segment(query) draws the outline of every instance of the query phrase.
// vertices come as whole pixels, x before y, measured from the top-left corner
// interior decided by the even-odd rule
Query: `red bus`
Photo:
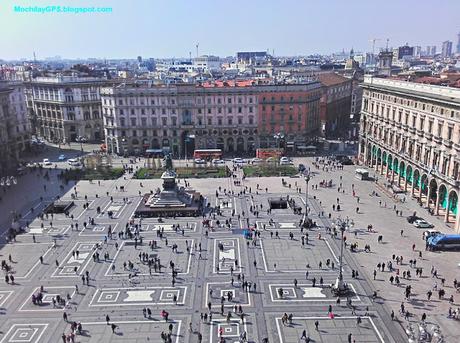
[[[256,150],[256,157],[259,158],[264,159],[264,160],[270,157],[280,158],[283,154],[283,149],[271,148],[260,148]]]
[[[220,149],[199,149],[194,151],[194,158],[197,159],[209,160],[214,159],[221,159],[222,155],[222,150]]]

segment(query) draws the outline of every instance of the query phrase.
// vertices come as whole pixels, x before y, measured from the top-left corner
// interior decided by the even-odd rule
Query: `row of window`
[[[410,99],[400,97],[381,93],[377,92],[373,92],[366,90],[363,94],[368,98],[377,99],[400,105],[407,107],[412,107],[412,108],[428,112],[435,114],[446,115],[450,116],[452,118],[456,117],[459,118],[460,116],[460,112],[448,107],[442,107],[438,105],[421,102]]]
[[[371,102],[369,109],[368,101],[366,99],[363,105],[364,110],[389,120],[391,119],[394,122],[403,124],[408,126],[410,123],[411,127],[433,134],[435,134],[440,137],[443,136],[448,140],[452,140],[455,124],[450,122],[446,123],[441,119],[437,119],[430,117],[426,121],[425,115],[394,107],[391,107],[384,104]],[[458,134],[460,138],[460,128],[458,128]]]
[[[377,136],[373,136],[380,141],[391,146],[396,152],[406,151],[410,158],[418,162],[420,162],[434,170],[439,172],[444,175],[451,177],[457,180],[459,176],[459,164],[456,160],[454,162],[452,170],[451,169],[452,158],[448,155],[441,156],[441,152],[434,150],[428,146],[423,146],[412,142],[405,139],[400,135],[391,133],[390,135]]]
[[[147,126],[151,123],[152,126],[157,126],[159,122],[156,118],[150,118],[142,117],[139,122],[136,118],[130,118],[129,120],[130,126],[134,127],[139,125],[142,126]],[[206,118],[200,117],[197,118],[197,123],[199,126],[204,125],[205,118],[208,125],[212,125],[216,124],[220,126],[224,124],[224,118],[221,117],[217,118],[217,122],[213,121],[213,118],[209,117]],[[167,117],[162,117],[160,122],[162,126],[166,126],[170,123],[173,127],[178,125],[177,117],[171,117],[169,121]],[[232,125],[236,124],[241,125],[245,124],[243,117],[237,117],[236,120],[232,116],[225,119],[227,125]],[[113,126],[114,124],[114,119],[104,118],[104,123]],[[126,127],[127,121],[125,118],[120,118],[119,121],[121,127]],[[247,124],[254,125],[254,117],[250,116],[248,118]]]
[[[118,115],[124,115],[128,113],[134,115],[139,114],[139,110],[134,109],[126,110],[122,109],[118,109]],[[231,107],[226,107],[224,108],[220,107],[216,109],[218,114],[222,114],[225,109],[225,113],[232,114],[234,109]],[[150,110],[142,108],[140,111],[140,115],[145,115],[148,113],[154,115],[158,113],[155,109],[150,109]],[[103,110],[105,115],[114,115],[114,108],[108,108],[104,107]],[[235,113],[243,114],[243,107],[242,107],[235,108]],[[160,114],[165,115],[169,112],[167,108],[162,108]],[[196,110],[196,114],[202,114],[205,112],[200,108]],[[248,113],[253,113],[253,108],[251,105],[248,109]],[[176,109],[170,109],[170,114],[176,114]],[[212,114],[212,109],[208,107],[207,114]]]
[[[176,105],[176,99],[167,97],[151,98],[147,98],[142,97],[138,98],[118,98],[117,104],[121,106],[126,105],[140,105],[142,106],[150,104],[151,105]],[[236,97],[219,97],[215,98],[211,97],[206,97],[206,101],[199,97],[194,97],[195,101],[190,101],[190,104],[195,104],[200,105],[205,103],[209,105],[216,104],[225,104],[223,103],[232,104],[254,104],[254,98],[250,97],[246,98],[240,97],[234,98]],[[113,106],[114,102],[113,99],[103,98],[103,104]]]

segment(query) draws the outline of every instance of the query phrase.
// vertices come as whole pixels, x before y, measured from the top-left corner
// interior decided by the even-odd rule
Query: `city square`
[[[308,199],[308,216],[316,225],[307,229],[300,226],[304,213],[295,214],[291,208],[268,211],[270,198],[289,195],[304,207],[306,181],[302,178],[285,179],[284,185],[281,177],[243,179],[240,168],[234,170],[235,178],[215,179],[210,189],[205,179],[189,180],[190,185],[201,192],[209,203],[224,206],[220,214],[214,211],[206,213],[205,217],[155,218],[136,219],[133,215],[141,187],[147,190],[159,186],[160,180],[137,180],[91,181],[78,181],[61,199],[77,197],[72,213],[78,213],[77,217],[54,215],[52,226],[58,231],[46,231],[52,219],[29,218],[29,227],[2,248],[2,259],[10,260],[15,281],[3,285],[0,290],[2,307],[8,316],[6,333],[2,342],[35,342],[60,340],[63,333],[69,336],[71,323],[81,323],[83,332],[75,337],[77,342],[107,341],[114,342],[145,337],[156,340],[172,326],[172,342],[195,342],[201,337],[203,342],[236,341],[261,342],[265,337],[270,342],[298,342],[305,332],[312,341],[336,342],[348,340],[348,335],[357,342],[400,342],[405,336],[405,319],[398,311],[401,302],[413,310],[412,323],[424,312],[443,328],[444,335],[449,335],[449,322],[438,317],[447,310],[447,301],[432,309],[414,300],[390,301],[399,297],[404,287],[392,285],[386,280],[396,272],[379,271],[374,281],[373,272],[377,263],[390,260],[393,253],[409,257],[423,247],[418,230],[408,227],[405,218],[392,214],[394,200],[383,193],[375,196],[379,186],[373,182],[356,180],[353,167],[324,171],[315,167],[314,159],[298,160],[311,169]],[[346,228],[347,245],[343,257],[343,278],[348,286],[347,294],[337,296],[332,289],[340,270],[340,236],[328,230],[338,217],[351,219],[352,225]],[[443,278],[450,279],[448,265],[453,265],[448,256],[424,251],[418,265],[428,269],[434,258]],[[415,278],[415,297],[422,297],[431,284],[429,279]],[[110,219],[104,210],[98,215],[97,206],[110,208],[111,196],[116,203],[124,203]],[[336,187],[314,187],[325,178],[331,179],[346,192],[338,192]],[[409,200],[396,206],[405,213],[411,213],[413,204]],[[139,232],[130,237],[127,223],[139,223]],[[244,236],[248,221],[254,236]],[[340,212],[332,210],[332,203],[342,205]],[[394,233],[394,226],[404,228],[404,234]],[[127,185],[123,192],[116,191],[117,184]],[[230,217],[232,225],[217,225]],[[149,259],[162,268],[156,269],[148,264]],[[371,246],[371,253],[363,252],[366,244]],[[32,300],[40,294],[40,303],[34,304]],[[257,206],[262,209],[257,214],[250,211]],[[413,241],[417,246],[414,253],[410,248]],[[358,195],[360,210],[355,212]],[[378,201],[386,201],[388,206],[379,205]],[[356,251],[348,248],[357,242]],[[55,299],[59,297],[64,300],[62,305]],[[24,324],[25,317],[33,324]],[[365,229],[370,223],[373,231]],[[382,234],[383,242],[376,240]],[[27,178],[41,177],[30,174]],[[204,218],[211,220],[204,225]]]
[[[459,1],[386,0],[324,1],[273,0],[231,1],[92,1],[64,0],[57,4],[32,1],[0,2],[0,153],[0,343],[460,343],[460,58]],[[436,17],[435,25],[425,19]]]

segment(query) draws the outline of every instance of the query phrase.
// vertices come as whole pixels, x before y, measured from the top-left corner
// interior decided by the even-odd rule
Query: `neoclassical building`
[[[458,209],[458,198],[460,190],[460,89],[369,76],[365,76],[363,86],[363,99],[360,126],[360,140],[359,157],[360,161],[388,179],[396,187],[417,199],[422,206],[451,225],[460,234],[460,217]]]
[[[16,169],[20,159],[21,153],[28,149],[30,140],[30,125],[28,121],[24,97],[24,87],[22,82],[16,81],[0,81],[0,176],[4,176],[8,172],[12,175],[16,175]]]
[[[276,112],[283,112],[283,128],[287,139],[298,140],[296,136],[302,136],[305,143],[305,136],[310,132],[316,131],[319,126],[319,112],[318,108],[320,83],[316,82],[306,85],[256,85],[251,79],[242,81],[218,81],[194,84],[155,85],[148,81],[144,82],[140,81],[101,89],[102,107],[106,140],[108,151],[120,154],[142,153],[147,149],[158,149],[169,150],[175,157],[192,156],[194,149],[210,149],[217,148],[228,154],[253,154],[260,145],[260,129],[262,121],[258,120],[258,114],[262,105],[272,116]],[[267,115],[267,127],[263,126],[263,132],[271,137],[274,143],[273,133],[277,133],[280,127],[270,126],[268,120],[275,121]]]
[[[93,142],[101,142],[104,132],[102,124],[100,88],[109,84],[107,79],[87,77],[57,75],[50,77],[38,77],[26,83],[26,100],[30,119],[37,135],[51,141],[64,143],[74,141],[81,137]]]

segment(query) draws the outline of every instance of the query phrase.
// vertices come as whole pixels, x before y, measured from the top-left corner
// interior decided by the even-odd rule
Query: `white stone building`
[[[435,215],[441,216],[446,223],[451,223],[456,232],[460,232],[458,201],[460,186],[460,89],[365,76],[362,86],[364,90],[360,126],[360,137],[359,160],[387,178],[394,189],[405,192],[418,200],[421,205],[429,210]]]
[[[49,141],[65,143],[75,141],[80,138],[93,142],[100,142],[103,138],[103,131],[101,110],[100,87],[110,85],[107,79],[91,77],[63,76],[58,75],[53,77],[38,77],[27,83],[26,99],[30,118],[37,135],[43,137]]]

